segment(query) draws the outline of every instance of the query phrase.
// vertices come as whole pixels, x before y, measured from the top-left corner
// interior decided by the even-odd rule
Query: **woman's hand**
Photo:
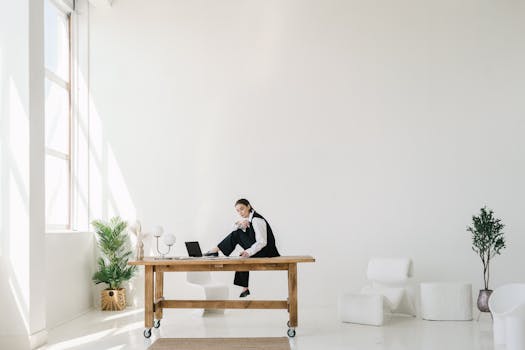
[[[248,252],[245,250],[242,252],[241,252],[240,256],[243,257],[248,257],[250,256]]]
[[[240,229],[246,230],[247,226],[248,228],[250,224],[249,220],[243,220],[241,221],[237,221],[236,224]]]

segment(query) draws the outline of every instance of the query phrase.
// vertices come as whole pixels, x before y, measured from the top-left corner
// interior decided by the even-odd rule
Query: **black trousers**
[[[251,247],[256,241],[254,237],[250,235],[248,230],[245,232],[239,229],[232,232],[221,241],[218,245],[218,247],[224,255],[229,256],[233,251],[238,244],[245,250]],[[249,276],[249,271],[235,271],[234,284],[236,285],[248,288]],[[251,257],[266,257],[266,249],[264,248]]]

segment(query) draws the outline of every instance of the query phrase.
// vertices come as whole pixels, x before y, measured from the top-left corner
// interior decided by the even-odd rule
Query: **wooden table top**
[[[260,258],[225,257],[221,256],[219,257],[172,257],[164,259],[150,257],[146,257],[142,260],[131,260],[127,263],[130,265],[198,265],[221,264],[225,265],[230,264],[234,264],[238,265],[245,264],[255,265],[273,264],[281,264],[298,263],[315,262],[315,258],[311,256],[285,256],[266,258],[268,257]]]

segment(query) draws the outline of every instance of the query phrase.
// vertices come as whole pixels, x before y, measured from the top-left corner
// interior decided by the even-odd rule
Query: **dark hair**
[[[240,204],[247,206],[250,206],[252,210],[253,208],[250,203],[247,199],[241,198],[236,201],[235,206],[236,206]]]

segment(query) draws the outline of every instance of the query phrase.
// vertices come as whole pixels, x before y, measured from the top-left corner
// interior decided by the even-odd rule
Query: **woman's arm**
[[[249,256],[253,256],[257,253],[267,245],[267,232],[266,223],[263,219],[259,218],[253,218],[251,223],[255,233],[255,237],[256,241],[251,247],[245,250],[249,255]]]
[[[240,220],[235,222],[232,227],[232,231],[239,229],[243,230],[245,233],[247,228],[250,224],[250,222],[249,221],[245,219],[246,220]]]

